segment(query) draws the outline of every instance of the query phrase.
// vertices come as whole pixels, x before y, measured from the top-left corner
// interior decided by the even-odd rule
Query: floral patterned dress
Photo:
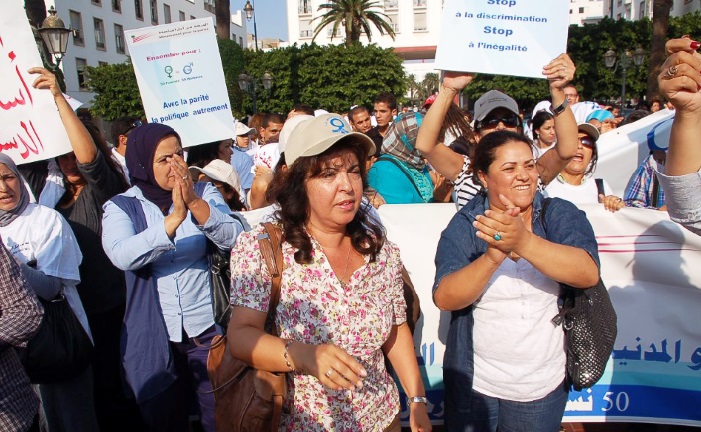
[[[364,366],[368,374],[363,383],[363,387],[353,392],[344,390],[336,391],[323,386],[318,379],[310,375],[288,374],[288,398],[279,430],[288,431],[380,431],[389,426],[399,410],[398,390],[391,376],[387,373],[381,348],[389,336],[393,325],[398,325],[406,321],[406,304],[404,299],[399,249],[393,244],[387,241],[373,263],[366,257],[365,264],[354,272],[345,286],[339,281],[317,241],[311,236],[313,263],[303,265],[296,263],[293,255],[296,249],[287,243],[283,243],[284,268],[281,286],[281,295],[276,314],[276,327],[281,338],[296,340],[308,344],[334,344],[345,350]],[[232,283],[231,305],[245,307],[267,313],[270,297],[272,279],[261,257],[257,237],[264,231],[261,227],[240,235],[231,257]]]

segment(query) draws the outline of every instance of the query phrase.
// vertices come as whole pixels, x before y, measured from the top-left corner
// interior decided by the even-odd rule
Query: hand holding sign
[[[573,79],[576,71],[576,67],[570,58],[565,52],[548,63],[543,69],[543,75],[549,80],[551,89],[555,89],[562,90]]]
[[[442,84],[445,88],[459,92],[470,84],[475,77],[475,73],[454,72],[450,71],[446,71],[444,75]]]

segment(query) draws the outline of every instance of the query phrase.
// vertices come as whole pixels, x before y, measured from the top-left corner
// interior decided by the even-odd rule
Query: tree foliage
[[[345,44],[348,45],[359,42],[361,34],[365,33],[370,43],[372,40],[372,32],[371,25],[377,28],[381,35],[388,34],[394,41],[395,33],[392,26],[388,23],[389,17],[381,11],[382,9],[377,0],[328,0],[328,3],[321,4],[318,8],[319,11],[326,10],[324,14],[315,18],[320,20],[314,31],[313,41],[319,33],[328,26],[332,26],[331,38],[336,35],[337,30],[343,26],[345,30]]]
[[[390,92],[399,96],[404,95],[406,87],[402,61],[391,49],[383,49],[375,45],[363,46],[359,44],[322,46],[306,44],[300,47],[295,46],[264,52],[245,51],[247,73],[259,80],[267,70],[274,78],[271,91],[265,91],[258,82],[257,105],[259,111],[286,113],[296,103],[304,103],[316,108],[321,108],[335,112],[345,112],[353,105],[372,106],[373,98],[380,92]],[[252,112],[251,98],[247,97],[243,106],[246,112]]]
[[[111,121],[121,117],[132,116],[144,117],[144,111],[132,65],[129,60],[123,63],[102,65],[97,67],[87,67],[85,73],[89,90],[96,93],[90,110],[93,115],[100,117],[107,121]]]

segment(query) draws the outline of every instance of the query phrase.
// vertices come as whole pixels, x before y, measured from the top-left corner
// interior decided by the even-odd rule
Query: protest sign
[[[566,51],[567,38],[569,22],[568,8],[570,3],[565,0],[544,1],[540,0],[446,0],[443,9],[442,28],[436,55],[436,68],[442,70],[471,72],[539,78],[543,78],[542,69],[551,60]]]
[[[212,18],[199,19],[133,30],[125,32],[129,49],[146,115],[149,122],[167,124],[177,131],[184,147],[221,140],[233,137],[234,124]]]
[[[18,164],[48,159],[72,151],[67,135],[50,91],[33,89],[32,84],[37,76],[27,73],[28,68],[43,66],[42,61],[24,10],[24,2],[14,0],[3,3],[3,12],[0,16],[0,74],[3,78],[0,82],[0,145],[0,152],[9,156]]]

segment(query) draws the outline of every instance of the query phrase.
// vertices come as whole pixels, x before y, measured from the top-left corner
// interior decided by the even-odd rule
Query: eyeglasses
[[[127,135],[133,130],[138,127],[143,125],[143,122],[139,120],[137,120],[130,125],[129,129],[126,130],[123,135]]]
[[[514,114],[508,114],[501,116],[489,116],[484,119],[478,123],[478,129],[487,129],[496,128],[501,122],[505,127],[515,128],[520,126],[520,117]]]
[[[581,137],[583,138],[579,138],[579,142],[584,146],[588,148],[593,149],[595,146],[595,142],[592,138],[588,137]]]

